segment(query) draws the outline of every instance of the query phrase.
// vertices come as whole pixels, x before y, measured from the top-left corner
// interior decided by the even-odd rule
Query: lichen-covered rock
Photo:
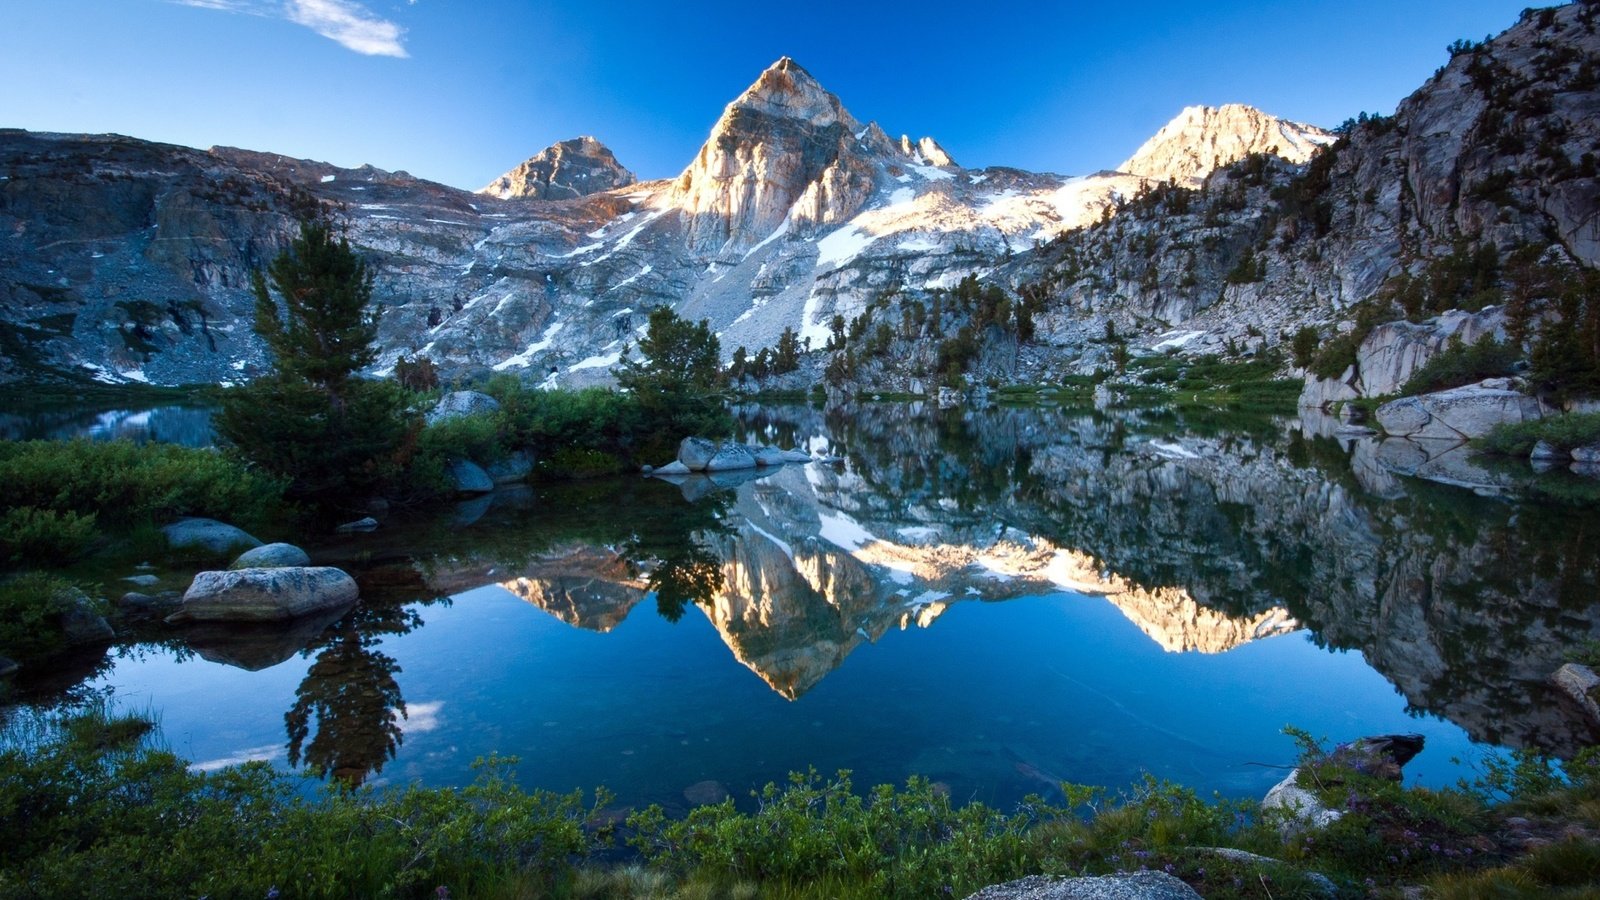
[[[167,621],[281,621],[353,603],[359,599],[359,590],[353,578],[342,570],[330,567],[285,567],[199,572],[184,595],[181,609]]]
[[[427,424],[432,425],[455,419],[498,411],[501,405],[492,396],[474,391],[456,391],[444,395],[426,417]]]
[[[169,546],[175,549],[201,549],[221,555],[261,546],[262,542],[239,528],[216,520],[204,518],[185,518],[166,526],[162,530]]]
[[[1018,880],[988,887],[968,896],[967,900],[1198,900],[1202,896],[1180,879],[1162,872],[1142,871],[1126,874],[1090,877],[1067,877],[1031,876]]]
[[[709,473],[756,468],[758,464],[757,456],[747,446],[731,443],[724,443],[706,463],[705,471]]]
[[[301,567],[310,565],[309,555],[302,549],[294,545],[280,542],[256,547],[240,555],[228,568],[232,569],[261,568]]]

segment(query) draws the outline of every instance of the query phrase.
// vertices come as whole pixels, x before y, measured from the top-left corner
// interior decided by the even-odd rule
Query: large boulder
[[[167,621],[282,621],[349,605],[358,599],[359,591],[354,579],[342,570],[330,567],[288,567],[199,572],[184,596],[181,609]]]
[[[716,455],[718,448],[717,444],[707,439],[696,437],[686,437],[680,444],[677,460],[683,464],[688,470],[695,472],[704,471],[711,458]]]
[[[199,549],[220,555],[224,555],[261,546],[262,542],[239,528],[216,520],[205,518],[183,518],[161,529],[169,546],[175,549]]]
[[[487,493],[494,490],[495,482],[483,468],[468,460],[455,460],[449,463],[447,470],[454,490],[458,493],[474,494]]]
[[[500,407],[499,402],[489,395],[473,391],[456,391],[443,396],[436,405],[426,416],[427,424],[432,425],[455,419],[498,411]]]
[[[272,543],[253,548],[240,555],[228,568],[232,569],[261,568],[303,567],[310,565],[309,555],[302,549],[294,545],[286,543]]]
[[[1509,379],[1487,379],[1477,384],[1396,400],[1379,407],[1375,416],[1385,432],[1393,436],[1461,441],[1484,436],[1497,426],[1541,419],[1547,410],[1538,400],[1514,390]]]
[[[730,442],[722,444],[706,464],[704,469],[707,473],[747,469],[758,467],[757,455],[748,447]]]
[[[1140,871],[1132,873],[1093,877],[1057,877],[1037,875],[985,888],[969,896],[966,900],[1198,900],[1202,896],[1180,879],[1160,871]]]

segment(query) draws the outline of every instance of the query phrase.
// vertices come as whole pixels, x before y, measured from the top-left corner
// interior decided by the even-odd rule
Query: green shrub
[[[1538,442],[1545,441],[1560,449],[1568,451],[1580,447],[1600,444],[1600,413],[1569,413],[1545,419],[1516,423],[1509,423],[1497,426],[1486,435],[1474,441],[1472,446],[1484,452],[1515,457],[1526,457]]]
[[[100,527],[123,529],[185,515],[216,517],[247,527],[262,523],[280,509],[283,482],[251,472],[232,459],[213,451],[168,445],[78,441],[0,442],[0,483],[7,485],[0,509],[35,509],[35,523],[44,528],[40,513],[55,512],[57,532],[69,537],[82,524],[68,524],[92,516]]]
[[[86,896],[189,897],[398,897],[547,895],[575,860],[595,845],[583,823],[606,798],[602,793],[591,808],[578,793],[525,792],[515,785],[508,758],[480,761],[476,780],[466,789],[329,790],[318,799],[305,799],[297,779],[256,762],[210,774],[195,772],[175,755],[150,745],[148,721],[98,711],[10,726],[0,757],[0,892],[15,898]]]
[[[0,581],[0,654],[21,662],[45,659],[65,649],[66,644],[61,625],[61,616],[71,610],[79,600],[80,595],[70,583],[58,577],[35,572],[29,572]]]
[[[1487,378],[1511,375],[1520,356],[1518,350],[1510,344],[1486,336],[1474,344],[1466,345],[1454,337],[1446,347],[1417,369],[1401,390],[1402,395],[1411,396],[1475,383]]]
[[[0,517],[0,561],[8,565],[40,564],[59,565],[72,561],[84,553],[95,534],[96,513],[81,514],[75,511],[42,510],[32,507],[19,507],[6,510]]]

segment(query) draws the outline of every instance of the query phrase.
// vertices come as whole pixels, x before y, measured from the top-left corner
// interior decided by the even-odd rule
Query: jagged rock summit
[[[1161,181],[1172,180],[1182,186],[1199,187],[1211,172],[1256,153],[1266,153],[1297,165],[1307,162],[1318,149],[1333,143],[1338,136],[1321,128],[1276,117],[1244,104],[1227,104],[1217,107],[1198,105],[1185,108],[1117,168],[1120,172]]]
[[[555,143],[477,192],[504,200],[517,198],[558,200],[576,198],[634,184],[636,180],[634,174],[619,163],[611,150],[592,136],[580,137]]]
[[[692,250],[707,252],[745,250],[775,235],[779,228],[827,226],[842,223],[861,210],[878,185],[880,166],[893,162],[926,165],[952,165],[948,156],[930,137],[913,146],[907,137],[897,146],[875,122],[863,125],[844,108],[838,97],[823,88],[811,74],[787,56],[767,68],[749,88],[727,106],[695,159],[674,182],[669,203],[688,215],[688,241]]]

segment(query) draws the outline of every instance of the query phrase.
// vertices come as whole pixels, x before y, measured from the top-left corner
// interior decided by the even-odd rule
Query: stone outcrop
[[[481,189],[479,193],[503,199],[563,200],[577,198],[634,184],[637,180],[632,172],[622,167],[610,149],[592,137],[584,136],[554,144]]]
[[[496,483],[484,469],[469,460],[457,459],[448,463],[447,471],[454,492],[465,494],[479,494],[494,491]]]
[[[1419,439],[1461,442],[1486,435],[1498,425],[1534,421],[1544,417],[1548,410],[1536,399],[1515,390],[1508,379],[1487,379],[1477,384],[1390,401],[1377,409],[1375,416],[1380,426],[1391,436]]]
[[[359,591],[355,581],[342,570],[329,567],[286,567],[199,572],[184,595],[181,609],[168,618],[169,622],[198,621],[269,622],[286,620],[348,606],[358,601]]]
[[[496,412],[501,408],[499,402],[492,396],[477,391],[455,391],[443,395],[426,417],[427,424],[432,425],[460,418]]]

